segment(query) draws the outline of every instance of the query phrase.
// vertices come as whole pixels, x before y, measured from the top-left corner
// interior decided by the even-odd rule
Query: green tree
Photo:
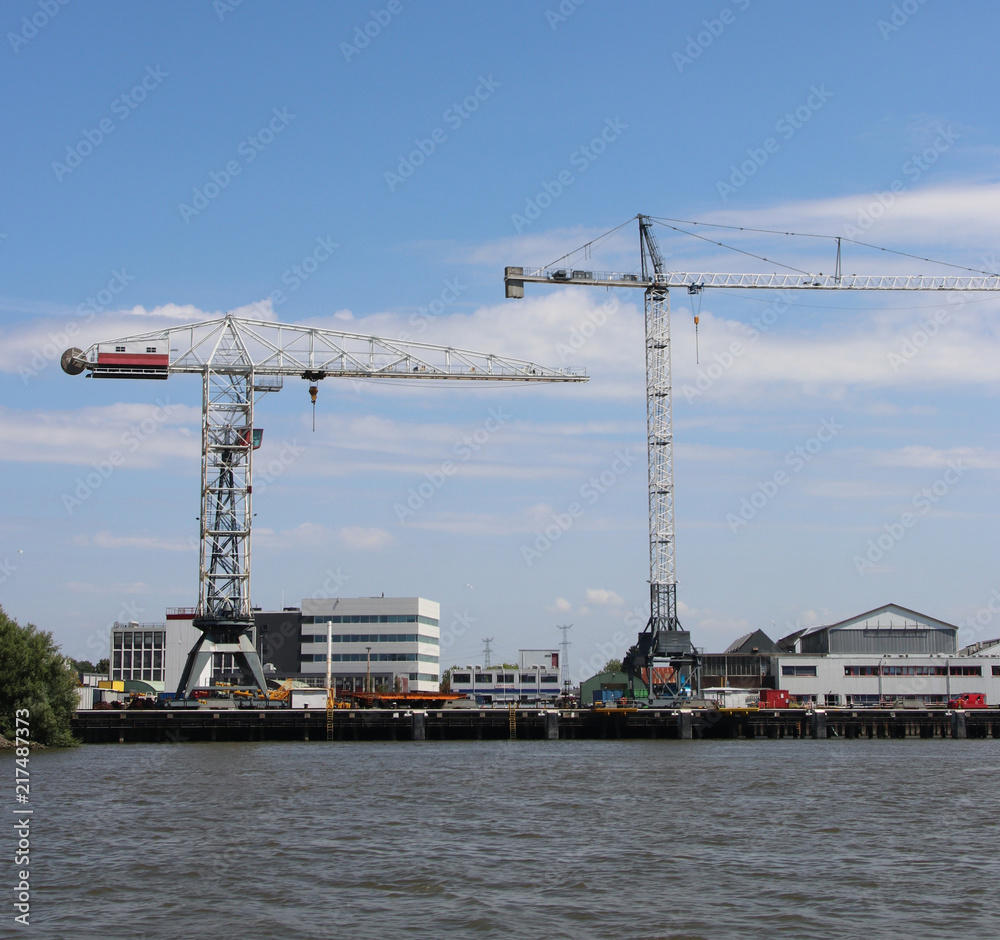
[[[439,693],[450,693],[451,689],[451,678],[453,667],[449,667],[442,675],[439,686]]]
[[[608,673],[618,673],[623,672],[623,665],[621,659],[610,659],[605,665],[602,671]]]
[[[28,709],[31,739],[50,746],[68,746],[76,743],[70,731],[70,722],[77,705],[77,675],[71,661],[61,655],[50,633],[38,630],[32,623],[22,627],[0,609],[0,734],[12,740],[15,732],[15,713],[17,709]]]

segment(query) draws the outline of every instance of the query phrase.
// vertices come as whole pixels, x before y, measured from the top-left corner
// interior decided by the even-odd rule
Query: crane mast
[[[645,660],[654,655],[672,655],[675,660],[675,668],[683,668],[679,658],[693,656],[689,633],[681,629],[677,612],[676,574],[674,551],[674,506],[671,363],[669,290],[658,283],[664,274],[664,264],[649,218],[639,216],[642,277],[651,281],[644,294],[649,519],[650,591],[650,618],[637,646]],[[633,649],[625,656],[629,674],[633,679],[639,663]],[[691,673],[696,664],[692,661],[683,663]]]
[[[650,574],[650,617],[644,630],[622,660],[633,688],[638,676],[653,697],[654,660],[668,660],[673,670],[673,697],[678,700],[700,693],[699,655],[678,619],[674,541],[674,504],[669,289],[684,288],[693,295],[706,288],[739,289],[925,291],[1000,291],[1000,276],[987,274],[961,276],[891,275],[842,275],[838,238],[836,274],[757,274],[667,271],[652,228],[653,218],[638,214],[641,273],[582,270],[555,265],[541,268],[505,267],[505,297],[523,299],[525,283],[643,289],[644,295]]]
[[[184,699],[193,692],[215,654],[231,655],[248,685],[268,694],[259,658],[249,635],[254,623],[250,595],[253,453],[261,441],[254,427],[254,397],[281,389],[284,377],[300,377],[314,383],[326,377],[368,379],[527,382],[585,382],[588,376],[580,370],[547,368],[534,362],[450,347],[226,316],[222,318],[96,343],[84,351],[73,347],[62,355],[62,367],[70,376],[87,372],[92,378],[163,379],[178,373],[200,374],[202,383],[199,576],[198,603],[192,623],[201,633],[188,655],[177,692]],[[315,403],[315,385],[309,390]]]

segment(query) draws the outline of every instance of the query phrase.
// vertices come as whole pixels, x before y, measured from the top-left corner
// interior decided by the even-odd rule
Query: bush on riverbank
[[[21,626],[0,608],[0,736],[13,740],[15,736],[15,716],[18,709],[28,709],[31,740],[50,746],[68,746],[77,743],[70,732],[70,722],[77,704],[77,676],[72,666],[59,651],[50,633],[39,630],[32,624]]]

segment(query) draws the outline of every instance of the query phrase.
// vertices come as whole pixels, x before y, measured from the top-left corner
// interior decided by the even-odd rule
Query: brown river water
[[[1000,779],[1000,742],[987,740],[603,741],[110,745],[31,753],[31,927],[13,923],[15,834],[10,826],[3,837],[5,896],[0,937],[119,940],[377,938],[624,938],[628,940],[762,938],[945,940],[1000,937],[1000,865],[997,790]],[[3,753],[0,766],[11,770],[0,804],[14,811],[13,755]]]

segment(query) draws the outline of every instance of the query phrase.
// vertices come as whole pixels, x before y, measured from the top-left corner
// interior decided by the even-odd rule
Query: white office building
[[[361,691],[369,677],[374,690],[421,692],[439,691],[440,604],[420,597],[402,598],[355,598],[303,599],[301,607],[300,661],[302,674],[322,681],[326,671],[328,622],[332,633],[332,676],[337,689],[343,691]]]

